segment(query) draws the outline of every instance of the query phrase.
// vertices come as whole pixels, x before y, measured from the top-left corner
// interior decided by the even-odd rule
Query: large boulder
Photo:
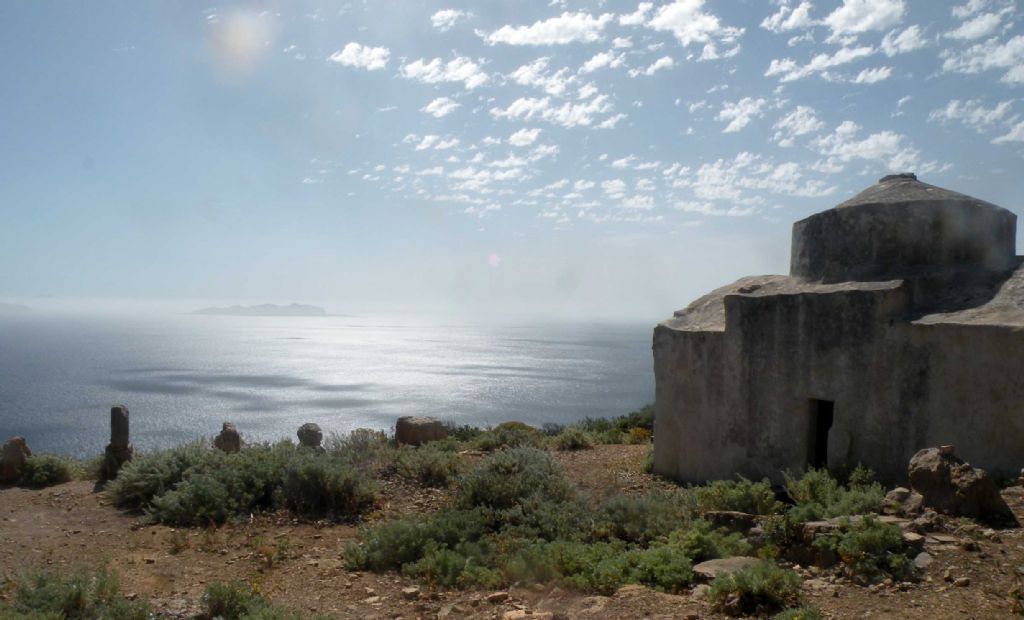
[[[242,447],[242,439],[235,425],[229,422],[224,422],[220,433],[214,439],[213,443],[215,447],[227,453],[236,453],[240,451]]]
[[[298,428],[297,435],[301,446],[317,449],[321,448],[321,443],[323,438],[323,434],[320,427],[314,423],[305,423]]]
[[[395,436],[397,443],[409,445],[420,445],[427,442],[444,439],[448,436],[448,429],[441,420],[431,417],[404,416],[398,419],[395,429]]]
[[[14,436],[9,439],[4,443],[0,452],[0,483],[12,483],[16,482],[20,479],[26,460],[32,454],[24,437]]]
[[[1001,496],[995,483],[985,471],[974,467],[955,456],[951,445],[940,448],[929,448],[918,451],[911,459],[908,473],[912,490],[921,495],[923,505],[945,514],[972,518],[997,524],[1015,524],[1016,520],[1011,510]]]

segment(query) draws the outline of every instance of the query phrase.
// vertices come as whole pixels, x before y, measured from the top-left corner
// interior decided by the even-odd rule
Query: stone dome
[[[884,176],[879,182],[833,208],[794,223],[791,256],[791,275],[805,280],[827,282],[888,280],[912,277],[942,270],[966,270],[1002,271],[1015,265],[1016,236],[1016,216],[1010,211],[978,199],[918,181],[913,173]]]

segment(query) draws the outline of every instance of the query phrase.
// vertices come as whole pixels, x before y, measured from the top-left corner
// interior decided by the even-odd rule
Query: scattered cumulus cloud
[[[577,42],[593,42],[601,39],[603,31],[613,18],[612,14],[605,14],[594,16],[584,12],[571,13],[566,12],[558,16],[536,22],[528,26],[517,26],[505,25],[493,32],[483,35],[484,40],[491,45],[499,44],[520,45],[561,45]]]
[[[437,118],[443,118],[454,111],[462,105],[447,97],[441,97],[433,100],[426,106],[420,109],[421,111],[432,115]]]
[[[390,50],[385,47],[372,47],[353,42],[350,42],[341,50],[332,54],[328,60],[342,65],[365,69],[371,71],[384,69],[388,64],[390,57]]]
[[[508,139],[509,144],[520,147],[528,146],[534,143],[539,136],[542,130],[539,128],[534,128],[532,129],[522,129],[510,135]]]
[[[478,64],[466,57],[457,57],[446,63],[439,58],[428,61],[421,59],[403,65],[400,70],[401,75],[406,78],[430,84],[446,82],[462,82],[467,89],[471,90],[487,83],[489,76],[482,70]]]
[[[761,28],[777,33],[808,28],[817,24],[809,15],[813,7],[811,2],[804,1],[795,7],[789,6],[788,2],[782,4],[777,12],[764,19],[760,24]]]
[[[805,65],[801,65],[791,58],[779,59],[773,59],[770,64],[764,76],[774,76],[778,75],[781,82],[795,81],[816,74],[821,74],[827,77],[830,69],[846,64],[871,55],[876,51],[872,46],[862,46],[854,48],[844,47],[832,54],[822,53],[815,56]]]
[[[884,65],[883,67],[869,68],[860,71],[854,80],[854,83],[863,84],[873,84],[888,79],[892,73],[892,68]]]
[[[768,101],[762,98],[754,99],[749,96],[735,102],[724,102],[716,118],[720,121],[728,123],[721,133],[731,133],[738,132],[749,124],[753,119],[763,116],[763,109]]]
[[[469,14],[461,10],[451,9],[445,9],[435,12],[431,17],[431,23],[434,28],[442,32],[447,31],[453,27],[459,22],[468,18]]]
[[[623,54],[617,54],[610,51],[605,52],[600,52],[596,54],[584,63],[579,69],[579,73],[584,74],[592,73],[603,68],[615,68],[620,67],[625,63],[625,58]]]
[[[631,77],[636,77],[640,75],[652,76],[660,70],[672,68],[675,64],[675,62],[673,58],[669,56],[664,56],[659,58],[647,67],[643,69],[635,69],[630,71],[629,73]]]
[[[1024,35],[1018,35],[1002,43],[995,37],[961,50],[946,49],[942,53],[944,71],[975,74],[990,70],[1006,70],[1000,81],[1012,84],[1024,84]]]
[[[893,30],[887,33],[883,38],[881,42],[881,48],[887,56],[892,57],[899,54],[911,52],[921,48],[926,45],[921,28],[915,24],[901,31]]]
[[[718,17],[703,10],[704,0],[675,0],[670,3],[659,7],[646,25],[653,30],[671,32],[680,44],[686,47],[694,43],[707,43],[717,41],[725,43],[734,43],[744,32],[743,28],[723,26]]]
[[[794,141],[798,137],[817,132],[824,128],[825,123],[818,118],[814,109],[810,106],[798,105],[795,109],[780,119],[772,128],[776,130],[773,139],[780,147],[790,147],[794,145]]]
[[[823,19],[823,23],[831,28],[833,40],[837,40],[844,35],[856,35],[872,31],[885,30],[900,23],[906,12],[906,6],[904,0],[844,0],[843,4]]]

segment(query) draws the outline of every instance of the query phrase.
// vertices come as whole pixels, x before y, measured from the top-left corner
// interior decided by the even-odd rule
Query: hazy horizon
[[[860,0],[745,2],[702,0],[483,3],[463,2],[243,2],[215,5],[142,2],[5,4],[0,10],[0,72],[5,113],[0,114],[0,300],[55,312],[188,311],[210,305],[298,302],[327,306],[332,312],[396,312],[484,316],[661,320],[704,293],[747,274],[787,273],[791,222],[836,204],[892,172],[914,171],[922,181],[964,192],[1022,214],[1024,142],[1024,38],[1021,9],[1014,0]]]

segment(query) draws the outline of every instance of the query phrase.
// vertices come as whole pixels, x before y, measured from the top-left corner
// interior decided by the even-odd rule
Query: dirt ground
[[[142,524],[139,519],[108,506],[102,494],[94,493],[92,483],[74,482],[38,491],[10,488],[0,490],[0,578],[15,576],[29,569],[92,570],[103,561],[119,573],[127,596],[150,599],[164,617],[187,618],[199,612],[199,599],[208,582],[241,580],[254,585],[273,601],[301,611],[327,614],[338,618],[395,619],[552,617],[557,618],[719,618],[699,596],[662,594],[641,586],[627,586],[609,598],[549,587],[513,588],[506,592],[408,590],[418,584],[403,577],[346,571],[342,558],[343,547],[357,538],[356,526],[300,523],[285,516],[263,516],[246,523],[207,529],[180,529]],[[832,618],[997,619],[1015,617],[1010,594],[1024,580],[1024,538],[1020,529],[1002,530],[995,537],[980,535],[980,529],[961,523],[927,540],[925,549],[935,557],[919,583],[861,587],[835,577],[833,573],[802,569],[806,599]],[[647,447],[618,445],[558,454],[571,478],[595,494],[611,490],[638,492],[669,483],[638,472]],[[400,483],[386,483],[380,509],[369,517],[373,521],[412,511],[432,511],[445,500],[445,491],[428,491]],[[1024,519],[1024,490],[1014,486],[1003,493],[1019,518]]]

